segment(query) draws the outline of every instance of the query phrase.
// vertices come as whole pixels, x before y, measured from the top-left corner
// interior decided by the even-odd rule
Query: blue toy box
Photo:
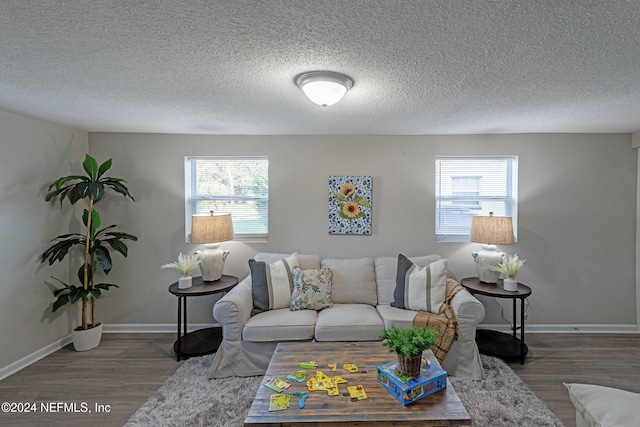
[[[447,383],[447,373],[440,367],[436,363],[432,362],[427,366],[421,368],[421,374],[417,377],[406,377],[400,373],[397,361],[395,361],[377,366],[377,379],[380,384],[403,405],[407,405],[445,388]]]

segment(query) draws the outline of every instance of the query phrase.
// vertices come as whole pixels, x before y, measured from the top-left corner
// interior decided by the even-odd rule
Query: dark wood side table
[[[206,328],[187,333],[187,297],[201,296],[227,292],[237,285],[239,281],[237,277],[228,275],[222,275],[220,279],[216,281],[204,281],[202,277],[193,277],[192,282],[192,287],[185,289],[179,289],[177,281],[169,286],[169,292],[178,297],[177,334],[177,340],[174,345],[174,349],[177,361],[191,356],[199,356],[215,352],[218,348],[222,340],[222,331],[220,327]]]
[[[478,277],[463,278],[460,284],[464,287],[472,294],[476,294],[488,296],[496,298],[512,299],[513,303],[513,318],[512,335],[497,331],[478,329],[476,333],[476,342],[481,353],[498,357],[508,361],[519,360],[523,365],[525,356],[528,352],[528,348],[525,343],[525,299],[532,294],[531,288],[521,283],[518,283],[517,291],[507,291],[504,289],[503,280],[500,278],[496,284],[481,282]],[[517,326],[517,319],[516,302],[519,298],[521,302],[521,310],[520,327]],[[520,339],[517,338],[516,333],[517,329],[520,329]]]

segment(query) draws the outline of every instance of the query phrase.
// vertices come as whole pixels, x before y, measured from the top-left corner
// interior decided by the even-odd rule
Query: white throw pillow
[[[635,426],[639,425],[640,419],[640,394],[613,388],[588,384],[565,384],[570,398],[576,409],[576,413],[580,415],[587,426],[596,427],[616,427]]]

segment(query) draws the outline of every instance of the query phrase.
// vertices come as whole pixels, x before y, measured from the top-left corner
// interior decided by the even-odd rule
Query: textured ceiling
[[[0,109],[72,126],[86,131],[241,134],[467,134],[549,132],[640,132],[640,1],[488,0],[395,1],[369,0],[264,1],[167,0],[147,1],[79,0],[2,0],[0,4]],[[343,72],[356,82],[340,103],[324,108],[311,103],[293,81],[302,72],[324,69]]]

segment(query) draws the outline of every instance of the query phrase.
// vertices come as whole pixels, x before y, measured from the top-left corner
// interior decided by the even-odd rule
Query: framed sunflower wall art
[[[329,234],[340,234],[371,235],[372,229],[372,176],[329,176]]]

